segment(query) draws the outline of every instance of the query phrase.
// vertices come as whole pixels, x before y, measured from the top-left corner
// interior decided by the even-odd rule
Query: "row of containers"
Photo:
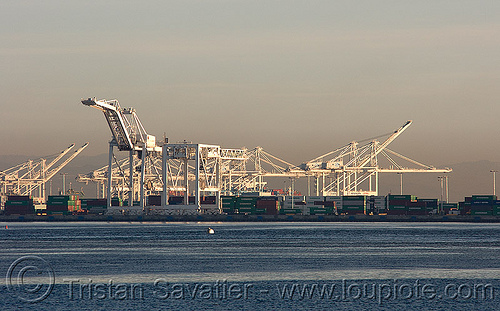
[[[59,215],[82,214],[92,213],[93,214],[102,214],[106,211],[107,205],[107,199],[80,199],[79,195],[50,195],[45,205],[35,205],[32,196],[8,196],[7,200],[4,204],[4,215],[28,215],[32,214],[41,215]],[[112,205],[117,206],[123,205],[122,201],[117,198],[113,198]]]
[[[221,196],[221,200],[223,212],[227,214],[260,214],[275,215],[279,214],[292,215],[354,215],[358,214],[371,215],[417,215],[448,214],[496,216],[500,216],[500,202],[495,195],[474,195],[470,197],[465,197],[464,201],[457,203],[442,203],[435,199],[424,199],[411,195],[390,195],[384,196],[232,196]],[[9,196],[4,205],[4,215],[19,215],[36,214],[40,215],[75,214],[105,214],[107,207],[107,199],[79,198],[79,195],[57,195],[49,196],[46,205],[35,206],[31,196]],[[147,198],[146,205],[151,206],[161,206],[161,195],[152,195]],[[184,205],[184,196],[168,196],[169,205]],[[213,205],[217,202],[215,196],[201,196],[201,205]],[[128,206],[128,202],[117,198],[112,198],[112,206]],[[195,198],[190,195],[189,203],[194,204]],[[133,205],[138,206],[139,202],[134,200]]]
[[[413,195],[390,195],[384,196],[287,196],[267,197],[221,196],[223,212],[229,214],[261,214],[310,215],[357,215],[361,214],[368,215],[433,215],[437,214],[446,215],[485,215],[500,216],[500,202],[495,195],[475,195],[465,198],[464,202],[454,203],[448,203],[440,202],[436,199],[417,198]]]
[[[4,205],[4,215],[19,215],[42,214],[48,215],[63,214],[72,214],[82,211],[81,202],[78,195],[57,195],[49,196],[45,205],[35,205],[34,202],[33,197],[29,196],[19,196],[16,195],[12,196],[8,196],[8,198]]]
[[[416,198],[413,196],[396,196],[391,195],[387,196],[290,196],[268,197],[249,197],[241,196],[239,197],[227,196],[222,197],[222,204],[223,212],[230,214],[273,214],[296,215],[352,215],[363,214],[367,215],[372,214],[416,214],[413,202]],[[427,208],[427,203],[419,204]],[[426,209],[423,214],[427,213]]]

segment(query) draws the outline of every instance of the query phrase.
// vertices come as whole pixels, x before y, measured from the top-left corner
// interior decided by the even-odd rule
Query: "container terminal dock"
[[[29,161],[0,172],[0,221],[56,220],[181,221],[356,221],[452,221],[500,221],[500,202],[495,195],[474,195],[456,203],[448,203],[448,175],[452,168],[437,168],[412,159],[388,148],[389,144],[401,135],[413,122],[407,121],[394,131],[362,141],[355,141],[298,165],[290,163],[257,147],[252,149],[225,149],[220,146],[185,141],[173,143],[164,135],[162,141],[147,133],[133,108],[122,108],[117,100],[100,100],[89,98],[80,101],[83,105],[100,110],[104,115],[112,134],[109,144],[107,165],[87,173],[78,174],[77,182],[95,185],[97,197],[89,198],[80,193],[63,189],[59,195],[47,194],[47,183],[73,159],[84,150],[88,142],[69,156],[74,144],[52,157]],[[403,174],[440,174],[442,199],[426,198],[403,194]],[[399,174],[401,179],[401,194],[379,195],[379,177],[385,174]],[[269,189],[268,179],[290,179],[290,189]],[[298,179],[307,179],[307,195],[302,195],[293,187]],[[116,152],[126,153],[124,158],[118,161]]]
[[[500,202],[495,195],[475,195],[457,203],[440,202],[436,199],[421,199],[411,195],[361,196],[253,196],[249,195],[237,196],[221,196],[222,213],[199,212],[195,210],[175,209],[176,205],[183,206],[183,197],[169,196],[170,205],[168,209],[160,208],[161,196],[148,196],[148,207],[142,208],[135,201],[135,208],[131,209],[117,197],[112,200],[112,207],[108,208],[105,199],[89,199],[81,198],[77,195],[58,195],[49,197],[45,206],[35,205],[29,196],[8,196],[0,221],[94,220],[107,221],[113,220],[122,221],[128,220],[141,221],[283,221],[297,220],[302,221],[463,221],[477,221],[500,222]],[[205,205],[212,206],[216,197],[209,196],[202,199],[202,210]],[[194,197],[189,198],[194,202]]]
[[[0,221],[446,221],[469,222],[500,222],[500,202],[495,195],[475,195],[457,203],[440,202],[436,199],[421,199],[411,195],[361,196],[253,196],[249,195],[237,196],[221,196],[222,213],[199,212],[195,210],[175,209],[176,205],[183,206],[183,196],[169,196],[170,205],[168,209],[160,208],[161,196],[148,196],[148,207],[142,208],[135,202],[135,209],[130,209],[126,203],[117,198],[112,199],[112,207],[108,209],[106,199],[92,199],[80,198],[76,195],[49,196],[45,206],[35,205],[29,196],[8,196]],[[205,205],[212,206],[215,200],[213,195],[202,199],[202,210]],[[195,197],[189,197],[193,203]]]

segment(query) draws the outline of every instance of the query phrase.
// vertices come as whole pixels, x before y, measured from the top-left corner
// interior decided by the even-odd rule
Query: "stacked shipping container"
[[[471,215],[497,215],[497,199],[496,195],[473,195],[471,199],[470,211]]]
[[[305,205],[304,196],[285,196],[285,199],[283,203],[282,209],[280,210],[280,214],[293,215],[295,215],[302,214],[305,207]]]
[[[364,196],[343,196],[342,199],[342,204],[340,212],[344,214],[350,215],[361,214],[365,214],[366,210],[366,197]]]
[[[416,196],[408,195],[393,195],[389,194],[387,200],[387,215],[404,215],[408,214],[408,204],[411,202],[417,202]],[[412,210],[416,213],[420,211],[423,208],[420,206],[413,206]]]
[[[53,214],[69,214],[78,212],[82,212],[81,203],[78,195],[56,195],[54,196],[49,196],[46,205],[46,211],[48,215]]]
[[[100,214],[104,213],[107,209],[107,199],[93,199],[90,198],[86,199],[81,199],[81,205],[83,210],[87,210],[88,213],[93,214]]]
[[[34,207],[33,200],[31,196],[8,196],[8,200],[5,203],[4,211],[5,215],[26,215],[35,213]]]

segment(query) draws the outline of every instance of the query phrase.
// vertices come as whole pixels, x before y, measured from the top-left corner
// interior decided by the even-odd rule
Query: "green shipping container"
[[[366,199],[366,197],[364,196],[343,196],[342,199],[344,201],[365,201]]]
[[[310,214],[313,215],[319,215],[317,214],[324,215],[331,214],[333,213],[333,209],[331,208],[310,208]]]
[[[60,205],[75,206],[77,201],[50,201],[50,199],[47,203],[47,205]]]
[[[407,210],[420,210],[418,211],[423,210],[421,211],[427,210],[427,207],[411,206],[407,207]]]
[[[68,211],[47,211],[47,215],[68,215],[71,213]]]
[[[51,195],[53,196],[48,196],[48,200],[53,201],[72,201],[77,200],[79,199],[79,195]]]
[[[401,205],[389,205],[388,208],[388,210],[407,210],[407,206]]]
[[[355,205],[349,206],[343,205],[342,208],[344,210],[364,210],[365,206],[363,205]]]
[[[5,202],[5,206],[31,206],[33,205],[33,201],[31,200],[28,200],[24,201],[7,201]]]
[[[412,201],[417,200],[417,197],[413,195],[388,195],[389,198],[387,199],[392,200],[405,200]]]
[[[493,215],[493,211],[476,211],[472,210],[471,213],[471,215]]]
[[[255,211],[255,209],[253,208],[245,208],[241,207],[236,209],[239,211],[237,212],[242,213],[251,213]]]
[[[472,195],[472,201],[490,201],[497,200],[497,196],[495,195]]]

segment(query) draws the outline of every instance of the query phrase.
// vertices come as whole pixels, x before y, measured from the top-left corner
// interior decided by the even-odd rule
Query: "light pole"
[[[66,192],[65,187],[65,175],[66,177],[67,173],[60,173],[61,176],[62,174],[62,195],[65,195]]]
[[[442,209],[443,197],[443,186],[444,176],[438,176],[438,179],[440,182],[441,191],[440,200],[438,207],[438,212],[439,214]]]
[[[445,178],[446,194],[446,203],[449,203],[449,188],[448,177],[450,177],[446,175]]]
[[[493,173],[493,194],[496,195],[496,172],[499,172],[496,170],[490,170],[491,173]]]
[[[403,173],[396,173],[400,175],[400,195],[403,195]]]

